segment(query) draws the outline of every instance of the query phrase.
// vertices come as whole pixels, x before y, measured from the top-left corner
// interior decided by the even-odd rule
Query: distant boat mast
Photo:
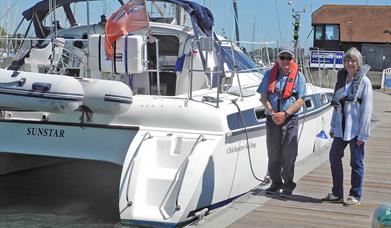
[[[240,41],[239,30],[238,12],[238,0],[233,0],[234,15],[235,23],[235,31],[236,35],[235,39],[237,42]]]

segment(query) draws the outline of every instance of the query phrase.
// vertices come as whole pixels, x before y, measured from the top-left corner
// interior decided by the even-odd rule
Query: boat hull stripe
[[[266,122],[266,118],[258,119],[255,114],[256,108],[245,110],[242,111],[243,118],[247,129],[253,129],[254,127],[258,129],[263,127],[264,129]],[[303,112],[299,115],[299,119],[306,118],[324,111],[326,109],[330,108],[330,102],[326,103],[327,104],[322,104],[315,94],[315,95],[308,96],[313,100],[313,107],[317,107],[316,109],[314,108],[308,109],[304,108]],[[244,130],[244,126],[242,118],[239,112],[235,112],[227,116],[227,120],[229,129],[233,132],[240,131]]]
[[[110,129],[129,130],[139,130],[139,127],[135,126],[114,125],[110,124],[93,124],[85,123],[81,124],[81,123],[58,122],[40,121],[21,120],[11,119],[13,120],[5,119],[0,119],[0,123],[3,122],[19,123],[28,124],[46,125],[65,126],[74,126],[86,128],[101,128]]]
[[[62,93],[45,92],[45,93],[33,91],[31,90],[24,90],[18,89],[2,88],[0,86],[0,94],[18,96],[46,99],[60,100],[73,101],[82,101],[83,99],[83,94]]]
[[[132,102],[132,97],[128,97],[113,95],[108,95],[106,94],[104,98],[105,101],[112,102],[123,103],[127,104],[131,104]]]

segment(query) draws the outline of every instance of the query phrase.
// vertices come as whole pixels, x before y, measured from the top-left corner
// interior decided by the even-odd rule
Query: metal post
[[[10,47],[9,40],[9,35],[7,31],[6,34],[6,44],[7,58],[9,58],[9,54],[10,50],[9,51]],[[5,29],[3,27],[0,28]],[[0,34],[1,36],[1,32]]]
[[[243,95],[240,81],[238,72],[237,68],[237,64],[236,63],[234,50],[232,41],[231,44],[231,50],[234,67],[234,70],[236,74],[238,82],[239,89],[240,95],[241,100],[243,100]]]
[[[309,82],[310,81],[312,81],[313,84],[313,81],[311,73],[309,71],[309,63],[308,66],[305,60],[305,57],[304,50],[302,50],[302,58],[304,62],[303,63],[303,71],[304,75],[308,75]]]
[[[156,69],[157,75],[157,84],[158,96],[162,95],[160,93],[160,71],[159,54],[159,40],[155,38],[156,48],[156,65],[157,71]]]
[[[333,69],[333,77],[331,87],[332,88],[335,83],[334,83],[336,79],[335,73],[336,69],[336,55],[334,52],[333,56],[334,54]]]
[[[53,16],[53,14],[51,14],[51,18],[52,23],[50,25],[50,33],[52,34],[54,30],[53,27],[53,19],[54,21]],[[49,0],[49,12],[51,13],[53,8],[53,0]]]
[[[55,22],[54,13],[52,13],[56,10],[52,10],[56,8],[53,6],[54,0],[49,0],[49,11],[51,14],[51,22],[52,22],[50,26],[51,26],[51,30],[50,32],[52,36],[51,39],[52,51],[51,49],[52,53],[50,60],[50,64],[49,71],[50,71],[53,65],[54,55],[55,53],[54,48],[54,39],[53,34],[55,31]]]
[[[193,72],[193,63],[194,65],[193,61],[194,63],[193,57],[194,59],[193,54],[192,52],[191,54],[191,56],[189,70],[190,75],[189,84],[190,82],[189,89],[189,100],[193,99],[192,98],[192,88]],[[193,50],[191,50],[192,51],[193,53]]]
[[[304,74],[305,70],[305,61],[304,50],[300,48],[299,50],[300,52],[301,64],[300,68],[301,66],[301,72],[303,72]]]
[[[89,9],[90,5],[89,4],[89,0],[87,0],[87,33],[89,36],[90,32],[90,16],[89,12],[90,10]]]
[[[236,37],[236,41],[238,42],[240,41],[239,32],[239,28],[238,9],[237,7],[238,3],[237,1],[239,0],[233,0],[233,4],[235,19],[235,27]],[[236,44],[239,46],[239,43]]]
[[[217,97],[216,95],[217,100],[216,104],[216,108],[219,108],[219,104],[220,90],[221,85],[219,84],[221,84],[220,75],[221,68],[220,67],[220,63],[218,59],[218,65],[217,70],[218,68],[217,77],[217,81],[218,79],[217,86]],[[221,44],[219,44],[219,49],[220,47],[219,53],[221,53]],[[213,57],[213,54],[212,55]]]
[[[54,37],[57,38],[57,28],[56,13],[56,5],[57,7],[56,2],[56,0],[53,0],[53,12],[54,24],[55,22],[54,27]]]
[[[323,79],[325,76],[325,60],[326,56],[324,56],[323,61],[323,67],[322,76],[321,85],[323,88]]]
[[[212,40],[212,46],[215,46],[213,45],[214,43],[214,27],[212,27],[212,38],[211,36]],[[213,86],[213,74],[214,73],[210,72],[211,84],[210,83],[212,89]],[[214,63],[213,47],[211,52],[212,60]],[[208,65],[208,62],[206,62],[206,65]],[[208,57],[208,53],[207,52],[209,51],[206,52],[207,54]]]
[[[268,62],[268,63],[269,68],[271,64],[270,61],[270,57],[268,51],[268,47],[266,47],[266,54]]]
[[[89,0],[87,0],[87,13],[86,11],[87,15],[87,39],[89,38],[90,32],[90,9]],[[87,58],[86,61],[87,68],[86,72],[87,74],[87,78],[91,78],[91,72],[89,58]],[[115,55],[112,59],[112,64],[116,64],[114,63],[115,59]],[[111,75],[112,77],[113,71],[113,70],[112,70]],[[102,78],[102,74],[101,72],[101,76]],[[89,54],[88,52],[87,57]]]
[[[320,63],[321,65],[320,60],[320,48],[318,48],[318,76],[319,82],[320,84],[321,76],[321,68]]]
[[[193,40],[191,46],[191,56],[189,68],[190,79],[189,80],[190,85],[189,86],[189,98],[187,99],[191,100],[192,98],[192,92],[193,76],[193,75],[194,60],[192,59],[194,59],[193,52],[194,44],[199,41],[195,40]]]

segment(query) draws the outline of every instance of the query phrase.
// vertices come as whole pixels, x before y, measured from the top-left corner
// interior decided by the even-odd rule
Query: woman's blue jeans
[[[333,181],[333,185],[332,192],[335,196],[343,198],[343,170],[342,159],[344,155],[344,151],[349,143],[350,148],[351,158],[350,162],[351,170],[351,187],[349,195],[354,197],[360,201],[362,194],[362,186],[364,171],[364,166],[363,162],[364,156],[364,144],[359,146],[356,144],[357,138],[356,137],[349,141],[345,141],[341,138],[335,137],[333,141],[329,156]]]

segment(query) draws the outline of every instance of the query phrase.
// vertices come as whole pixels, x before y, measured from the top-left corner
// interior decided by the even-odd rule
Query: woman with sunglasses
[[[266,110],[267,117],[266,128],[266,133],[268,156],[268,169],[271,181],[271,185],[266,191],[267,194],[280,194],[281,197],[290,198],[296,186],[294,182],[294,168],[296,159],[298,152],[298,116],[301,112],[300,108],[305,103],[303,98],[306,94],[306,81],[304,75],[298,71],[298,67],[294,60],[294,51],[288,47],[280,47],[278,51],[278,61],[273,68],[265,73],[257,92],[261,94],[261,101]]]

